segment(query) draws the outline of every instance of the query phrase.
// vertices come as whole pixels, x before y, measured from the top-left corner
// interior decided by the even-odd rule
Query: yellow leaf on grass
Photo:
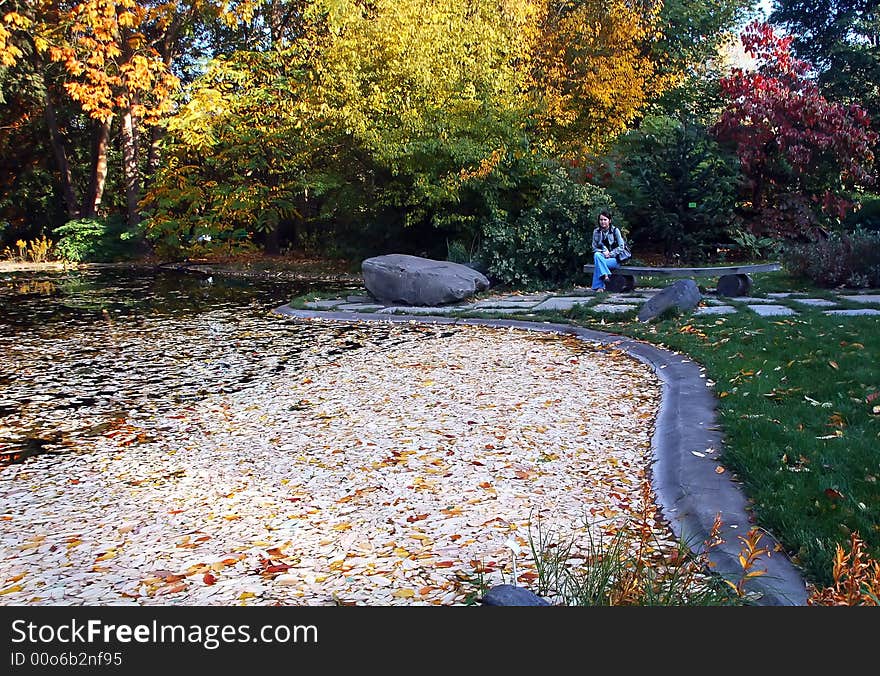
[[[411,589],[399,589],[392,593],[392,596],[398,598],[412,598],[416,593]]]
[[[396,556],[404,558],[410,556],[410,552],[404,548],[400,547],[396,547],[393,552]]]
[[[353,527],[350,522],[342,522],[332,527],[332,530],[339,531],[345,531],[349,530]]]
[[[23,587],[20,585],[14,585],[0,591],[0,595],[3,595],[22,591]]]

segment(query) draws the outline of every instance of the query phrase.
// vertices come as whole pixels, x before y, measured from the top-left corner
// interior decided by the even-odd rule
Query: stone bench
[[[636,286],[637,276],[674,277],[718,277],[717,292],[720,296],[732,297],[748,295],[752,287],[752,280],[749,274],[777,271],[782,267],[779,263],[768,263],[764,264],[702,267],[657,267],[624,265],[612,270],[612,276],[606,283],[607,290],[616,292],[633,290]],[[594,264],[588,264],[583,267],[585,273],[592,275],[594,268]]]

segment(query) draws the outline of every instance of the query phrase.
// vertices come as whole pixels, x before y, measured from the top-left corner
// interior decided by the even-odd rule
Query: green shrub
[[[787,244],[783,250],[782,260],[785,268],[793,274],[809,278],[816,284],[822,287],[846,286],[854,288],[875,287],[880,286],[880,234],[858,230],[853,232],[832,233],[827,239],[807,244],[801,243]]]
[[[609,192],[629,224],[632,238],[638,248],[644,248],[649,244],[659,244],[667,258],[677,254],[694,260],[716,250],[717,244],[727,242],[737,223],[734,213],[740,177],[735,158],[721,149],[703,126],[666,117],[647,117],[638,129],[627,133],[618,141],[605,170],[598,170],[597,180],[608,186]]]
[[[546,285],[560,286],[576,280],[582,276],[582,266],[591,260],[591,237],[600,211],[606,209],[613,210],[613,203],[603,188],[575,183],[563,168],[556,168],[545,175],[533,202],[515,214],[496,207],[491,217],[483,226],[482,248],[484,261],[493,277],[509,284],[527,287]]]
[[[880,232],[880,196],[871,196],[862,200],[859,209],[850,213],[845,220],[843,225],[848,229],[853,230],[858,229],[875,232]]]
[[[112,217],[108,219],[98,218],[87,218],[72,220],[55,229],[55,235],[59,238],[56,244],[56,251],[62,259],[75,262],[110,262],[132,257],[142,241],[138,234],[127,230],[121,217]]]

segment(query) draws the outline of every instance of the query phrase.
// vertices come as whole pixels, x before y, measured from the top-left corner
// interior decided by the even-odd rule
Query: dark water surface
[[[0,466],[22,460],[37,453],[73,452],[86,438],[109,433],[125,422],[150,419],[211,393],[241,391],[260,378],[301,377],[304,370],[345,351],[437,336],[436,330],[415,327],[375,325],[369,326],[298,322],[271,312],[294,297],[321,287],[304,283],[212,278],[208,279],[184,273],[101,269],[61,272],[0,274]]]

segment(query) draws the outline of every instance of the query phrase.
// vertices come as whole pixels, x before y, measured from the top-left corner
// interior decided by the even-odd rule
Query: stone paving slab
[[[469,306],[445,306],[441,307],[431,306],[388,306],[376,311],[377,314],[392,314],[399,313],[425,315],[443,315],[452,312],[459,312],[472,310],[473,308]]]
[[[794,310],[788,307],[780,305],[747,305],[748,308],[760,316],[778,316],[793,315],[798,314]]]
[[[778,302],[778,299],[772,298],[751,297],[745,296],[740,296],[738,297],[732,297],[725,299],[728,301],[733,300],[737,302],[746,303],[747,305],[758,304],[773,304]]]
[[[467,312],[478,313],[513,314],[534,313],[534,308],[531,306],[515,307],[487,307],[476,309],[478,308],[463,308]]]
[[[581,297],[577,298],[565,297],[552,297],[539,304],[531,308],[536,311],[547,310],[568,310],[578,304],[585,304],[590,302],[591,298],[585,298]]]
[[[694,312],[695,315],[718,315],[735,313],[737,309],[732,306],[726,305],[714,305],[710,306],[698,307]]]
[[[537,294],[512,295],[500,298],[499,300],[512,301],[518,301],[538,303],[544,301],[553,295],[549,293],[541,293]]]
[[[858,303],[880,303],[880,294],[858,294],[846,295],[840,294],[840,299]]]
[[[860,308],[858,309],[850,309],[828,310],[824,311],[824,314],[833,315],[853,316],[868,315],[880,315],[880,310],[872,308]]]
[[[825,299],[809,298],[792,298],[791,301],[798,303],[816,307],[835,307],[839,303]]]
[[[602,303],[591,307],[590,309],[597,312],[621,313],[634,310],[636,306],[629,304],[628,305],[609,303]]]
[[[328,300],[322,300],[310,301],[303,303],[306,307],[315,309],[334,308],[344,302],[346,302],[341,299],[332,299]]]
[[[344,303],[336,306],[334,309],[343,311],[362,312],[374,312],[385,308],[385,305],[361,303]]]
[[[468,307],[479,308],[521,308],[525,307],[530,308],[534,307],[539,301],[518,299],[518,300],[499,299],[495,300],[484,300],[473,303]]]

